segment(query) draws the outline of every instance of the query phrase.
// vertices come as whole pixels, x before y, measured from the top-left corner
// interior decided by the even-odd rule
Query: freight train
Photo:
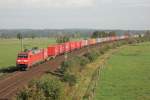
[[[39,63],[46,61],[51,58],[55,58],[55,57],[63,54],[66,53],[82,48],[88,46],[93,45],[104,42],[109,42],[114,41],[121,40],[129,38],[129,36],[125,35],[121,36],[116,36],[103,38],[89,39],[85,40],[73,41],[62,43],[60,44],[50,45],[46,48],[40,49],[36,49],[26,50],[28,51],[18,53],[18,55],[16,61],[16,65],[19,69],[24,70],[26,70]]]

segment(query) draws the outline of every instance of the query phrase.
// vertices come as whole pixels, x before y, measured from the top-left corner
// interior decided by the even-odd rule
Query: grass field
[[[95,100],[150,100],[150,43],[141,43],[143,44],[128,46],[121,50],[110,58],[102,71],[96,90]]]
[[[15,66],[15,62],[17,54],[21,49],[21,41],[17,39],[0,39],[0,69],[5,68],[11,67]],[[24,46],[22,47],[29,49],[34,47],[38,47],[41,48],[46,47],[50,44],[54,44],[56,43],[56,39],[54,38],[37,38],[33,39],[29,38],[27,39],[23,39],[23,42]],[[78,38],[71,38],[71,40],[75,41],[77,40],[81,40]]]
[[[0,39],[0,69],[3,68],[12,67],[10,66],[15,66],[15,62],[17,54],[20,50],[20,40],[16,39]],[[23,42],[25,48],[39,47],[39,48],[43,47],[47,47],[48,45],[49,44],[54,43],[56,42],[54,38],[36,38],[34,39],[24,39]]]

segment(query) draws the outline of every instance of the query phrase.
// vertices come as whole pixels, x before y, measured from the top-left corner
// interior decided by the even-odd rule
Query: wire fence
[[[102,65],[98,67],[95,71],[92,76],[92,78],[86,92],[84,96],[83,95],[83,100],[93,100],[94,98],[96,88],[98,84],[100,78],[100,74],[102,70],[104,67],[103,65]]]

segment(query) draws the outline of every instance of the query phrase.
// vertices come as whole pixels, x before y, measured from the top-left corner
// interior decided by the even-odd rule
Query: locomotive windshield
[[[18,58],[27,58],[29,57],[25,54],[20,54],[19,53]]]

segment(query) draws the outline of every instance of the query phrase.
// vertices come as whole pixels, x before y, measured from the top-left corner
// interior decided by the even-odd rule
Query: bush
[[[128,44],[132,44],[137,43],[136,39],[133,38],[129,38],[128,40]]]
[[[121,45],[122,44],[118,41],[116,44],[117,47],[120,47]]]
[[[53,78],[53,80],[48,78],[48,79],[41,80],[37,81],[34,81],[27,86],[29,87],[24,88],[22,91],[21,90],[17,96],[17,99],[20,100],[60,100],[62,95],[62,87],[59,81],[58,80],[54,80]]]
[[[68,73],[67,73],[63,76],[62,80],[65,82],[68,82],[70,86],[74,86],[77,82],[77,79],[75,75],[72,75]]]
[[[99,53],[103,55],[105,52],[104,51],[100,49],[99,52]]]
[[[36,87],[36,86],[29,88],[25,88],[21,91],[19,92],[17,96],[17,100],[35,100],[33,99],[38,100],[44,100],[47,98],[44,96],[44,92],[41,90],[37,88]]]
[[[59,71],[60,71],[60,73],[64,74],[69,66],[70,66],[70,61],[65,61],[61,63],[61,67]]]
[[[116,41],[114,44],[113,42],[111,49],[113,49],[117,47],[118,47],[118,43]]]
[[[109,45],[105,45],[103,46],[99,49],[99,53],[102,54],[103,54],[111,47]]]
[[[23,89],[25,90],[20,91],[20,93],[18,93],[17,100],[28,100],[30,95],[29,93],[30,93],[28,89]]]
[[[108,44],[104,46],[104,50],[106,51],[110,49],[112,47]]]
[[[145,37],[141,38],[141,42],[143,42],[148,41],[144,38]]]
[[[110,49],[112,49],[116,47],[116,43],[114,41],[113,43],[107,44],[104,48],[106,51]]]
[[[129,44],[128,43],[128,42],[124,40],[125,41],[121,41],[121,45]]]
[[[89,63],[89,60],[87,58],[83,57],[81,57],[80,60],[80,66],[84,66]]]
[[[42,89],[44,93],[46,98],[50,100],[59,100],[61,96],[61,85],[59,81],[55,80],[44,80],[44,81],[40,83],[39,81],[40,84],[38,84],[40,89]]]
[[[32,50],[36,50],[40,48],[38,47],[33,47]]]
[[[86,53],[84,56],[88,58],[90,62],[92,62],[97,58],[99,54],[96,52],[88,52],[90,53]]]
[[[63,36],[61,37],[57,37],[56,42],[58,43],[62,43],[70,41],[70,38],[67,36]]]
[[[71,60],[65,61],[61,63],[61,68],[59,70],[60,73],[64,74],[71,71],[72,69],[78,67],[79,68],[84,66],[90,61],[88,59],[84,57],[74,56]]]
[[[71,60],[70,64],[71,62],[71,65],[75,67],[79,65],[81,61],[82,57],[78,56],[76,56]]]

